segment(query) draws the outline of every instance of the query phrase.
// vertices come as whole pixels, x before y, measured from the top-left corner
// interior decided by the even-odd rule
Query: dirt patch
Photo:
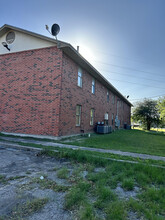
[[[61,161],[54,158],[43,156],[39,156],[34,152],[13,149],[0,147],[0,168],[1,166],[0,175],[3,181],[0,181],[0,217],[6,219],[14,218],[14,213],[17,211],[21,218],[26,216],[27,219],[68,219],[66,220],[72,219],[71,213],[64,209],[64,199],[66,192],[56,192],[52,189],[48,189],[40,186],[41,185],[35,181],[40,179],[41,176],[48,180],[57,180],[55,184],[62,185],[70,185],[66,180],[57,179],[56,171],[49,171],[53,169],[57,170],[64,166],[67,167],[67,166],[71,167],[70,163],[66,164],[65,160]],[[40,207],[35,208],[33,201],[40,201],[43,199],[47,199],[46,203],[40,210]],[[26,211],[24,207],[31,203],[33,204],[34,212],[30,213],[23,213]],[[23,210],[18,212],[16,209]],[[35,204],[37,207],[37,202]]]
[[[118,185],[114,191],[118,196],[120,199],[129,200],[131,198],[136,198],[136,197],[140,190],[140,188],[136,186],[132,189],[134,190],[127,191],[122,188],[120,184],[118,184]]]
[[[24,150],[18,150],[10,148],[5,148],[0,146],[0,219],[6,220],[7,219],[24,219],[33,220],[48,219],[55,220],[60,219],[67,220],[76,219],[74,211],[69,211],[65,209],[65,197],[71,188],[73,189],[74,184],[78,184],[78,182],[83,183],[80,187],[84,186],[83,190],[85,190],[91,182],[87,182],[90,171],[94,174],[102,174],[106,172],[106,169],[102,167],[96,167],[92,166],[72,163],[66,159],[58,159],[33,152]],[[135,186],[132,191],[126,191],[118,184],[116,188],[112,191],[117,195],[120,200],[128,200],[131,198],[135,198],[139,192],[139,188]],[[87,193],[89,204],[95,204],[99,198],[95,195]],[[96,211],[96,215],[100,219],[105,219],[106,215],[104,211],[98,208]],[[136,213],[130,212],[129,215],[129,219],[138,219]]]

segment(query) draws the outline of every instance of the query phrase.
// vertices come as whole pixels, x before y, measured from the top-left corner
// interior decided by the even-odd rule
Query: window
[[[109,91],[107,91],[107,102],[109,102]]]
[[[112,124],[113,126],[114,118],[114,114],[112,112]]]
[[[95,94],[95,79],[93,77],[92,82],[92,94]]]
[[[94,123],[94,109],[91,109],[90,114],[90,125],[93,125]]]
[[[81,118],[81,107],[82,106],[78,105],[76,107],[76,126],[80,126]]]
[[[82,71],[79,67],[78,72],[78,86],[81,87],[82,87]]]

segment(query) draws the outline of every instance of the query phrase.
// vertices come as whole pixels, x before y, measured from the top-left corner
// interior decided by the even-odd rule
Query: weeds
[[[85,180],[80,179],[77,174],[78,170],[81,172],[87,168],[86,164],[91,164],[91,166],[97,167],[97,166],[101,167],[96,158],[92,160],[88,159],[92,156],[84,153],[83,158],[83,162],[87,156],[86,162],[82,163],[83,167],[78,168],[71,174],[75,176],[75,185],[71,187],[66,196],[66,200],[65,207],[70,210],[77,210],[78,214],[78,219],[102,219],[96,215],[101,209],[105,216],[105,219],[120,219],[128,219],[129,213],[137,213],[133,214],[146,219],[164,219],[160,217],[165,216],[164,207],[165,207],[164,200],[164,189],[165,181],[164,177],[165,173],[164,169],[147,166],[140,164],[133,164],[114,162],[108,162],[101,159],[101,163],[106,170],[100,169],[101,172],[94,172],[95,169],[88,169],[90,170],[87,175]],[[114,191],[118,184],[126,191],[133,191],[135,186],[139,187],[141,189],[139,193],[136,200],[131,198],[127,200],[121,201]],[[81,157],[77,157],[75,158],[75,152],[72,153],[68,152],[65,155],[77,161],[78,159],[81,165]],[[89,202],[89,194],[95,198],[95,200]],[[154,185],[154,189],[148,187],[153,186]],[[90,204],[87,209],[86,204]],[[76,154],[80,154],[77,150]],[[91,163],[87,162],[91,160]]]
[[[2,184],[6,184],[7,182],[6,176],[2,175],[0,175],[0,183]]]
[[[128,191],[130,191],[134,189],[134,180],[130,179],[124,179],[122,183],[122,188],[123,188]]]
[[[94,206],[100,209],[104,209],[107,205],[108,204],[111,202],[116,200],[117,198],[116,194],[113,192],[112,191],[112,190],[104,186],[102,186],[96,189],[96,193],[95,193],[98,197],[97,201],[94,204]]]
[[[15,176],[7,178],[5,177],[7,176],[1,175],[0,176],[0,183],[5,184],[7,184],[9,180],[10,181],[21,179],[26,177],[24,176]]]
[[[91,186],[91,184],[90,183],[86,181],[81,181],[83,182],[79,182],[76,186],[72,187],[66,196],[65,206],[67,209],[71,209],[75,206],[82,205],[87,199],[87,193],[89,190]]]
[[[81,206],[82,203],[85,202],[86,198],[85,193],[78,188],[76,187],[77,188],[72,188],[67,195],[65,199],[65,208],[68,209],[72,209],[76,206]]]
[[[129,209],[130,209],[135,212],[136,212],[139,218],[149,219],[158,219],[163,220],[165,217],[165,199],[164,201],[165,195],[165,189],[161,187],[162,188],[158,189],[151,187],[153,188],[148,188],[137,197],[139,198],[138,200],[132,199],[129,200],[128,205]]]
[[[69,174],[69,173],[68,169],[64,167],[65,168],[60,168],[62,169],[58,170],[57,175],[57,177],[63,179],[67,179]]]
[[[66,192],[65,201],[65,208],[74,212],[75,214],[75,218],[82,220],[106,219],[119,220],[131,219],[130,214],[134,215],[133,218],[150,220],[153,219],[158,220],[165,219],[165,173],[164,169],[153,167],[150,166],[151,161],[146,161],[146,165],[141,164],[145,161],[139,160],[140,164],[131,164],[124,162],[122,163],[105,159],[103,157],[108,157],[117,158],[116,156],[108,155],[108,156],[98,153],[77,150],[63,149],[47,147],[41,154],[51,156],[58,158],[65,158],[72,162],[74,168],[72,173],[69,177],[69,170],[65,167],[58,170],[55,168],[58,178],[69,179],[71,186],[60,186],[55,182],[45,177],[42,181],[38,178],[33,179],[31,183],[38,183],[41,188],[46,189],[51,189],[58,192]],[[134,192],[135,185],[140,189],[134,199],[130,197],[124,199],[116,194],[115,190],[118,185],[123,189],[122,192],[128,195]],[[98,137],[96,134],[92,139],[84,138],[82,143],[94,144]],[[39,205],[25,206],[23,213],[26,213],[27,208],[32,211],[43,205]],[[117,140],[119,133],[124,139],[125,132],[119,131],[111,138]],[[126,134],[132,135],[132,140],[135,139],[137,132],[128,133]],[[6,181],[6,177],[0,175],[0,181]],[[165,137],[160,135],[151,135],[154,137]],[[110,136],[104,136],[105,140],[109,140]],[[81,175],[84,171],[88,174],[84,176]],[[51,149],[59,150],[55,152],[51,151]],[[149,137],[150,137],[150,134],[145,134]],[[24,217],[27,215],[21,215]],[[142,147],[140,146],[138,150]],[[99,168],[98,170],[94,168]]]
[[[110,203],[106,209],[107,219],[120,220],[126,220],[127,215],[124,204],[120,201],[113,201],[115,202]]]
[[[78,215],[80,220],[88,220],[86,219],[91,220],[96,220],[96,219],[93,209],[92,205],[88,203],[84,204],[86,205],[80,207],[79,214]]]
[[[36,199],[29,201],[27,201],[27,202],[16,207],[15,208],[12,212],[10,216],[0,216],[0,220],[4,220],[8,219],[15,220],[24,219],[24,217],[26,217],[35,212],[43,208],[44,206],[48,201],[47,197],[42,199]]]
[[[11,181],[21,179],[27,177],[25,176],[12,176],[14,177],[10,177],[6,180]]]
[[[64,192],[68,190],[70,188],[67,186],[59,185],[55,182],[51,180],[45,178],[42,180],[38,178],[34,178],[31,182],[32,183],[38,183],[42,189],[51,189],[56,192]]]
[[[31,174],[31,171],[26,171],[26,174],[29,175]]]

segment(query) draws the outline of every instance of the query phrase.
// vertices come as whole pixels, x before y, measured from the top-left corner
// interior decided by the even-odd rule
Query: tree
[[[157,108],[158,106],[158,110],[160,114],[160,118],[165,124],[165,95],[163,98],[159,98]]]
[[[144,99],[144,101],[142,102],[138,102],[133,112],[133,117],[132,115],[133,120],[137,121],[141,121],[142,125],[148,129],[146,130],[150,130],[152,124],[154,124],[158,125],[160,122],[160,117],[157,106],[157,101],[148,99]]]

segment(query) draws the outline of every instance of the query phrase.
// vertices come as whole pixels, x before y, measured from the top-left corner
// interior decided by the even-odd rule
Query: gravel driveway
[[[70,184],[64,179],[59,179],[57,176],[57,170],[63,167],[66,167],[71,170],[73,166],[66,160],[59,160],[45,156],[40,155],[36,152],[7,148],[0,145],[0,219],[17,219],[17,212],[21,217],[21,219],[38,220],[54,219],[58,220],[68,220],[72,219],[71,213],[64,209],[64,202],[65,192],[57,191],[50,189],[42,187],[37,181],[43,181],[40,179],[46,179],[50,181],[56,181],[56,184],[63,186],[67,186]],[[30,215],[26,210],[27,204],[34,201],[39,201],[41,202],[46,201],[43,206],[39,209],[30,212]]]

